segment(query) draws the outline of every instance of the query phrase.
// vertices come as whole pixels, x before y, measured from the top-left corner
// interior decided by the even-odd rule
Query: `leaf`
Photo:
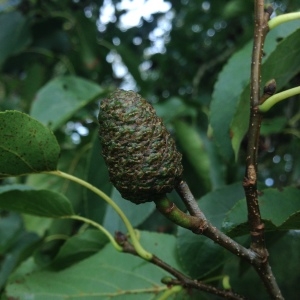
[[[108,239],[102,232],[98,230],[91,229],[87,230],[81,234],[73,236],[66,241],[60,249],[52,264],[50,265],[56,269],[62,269],[67,267],[92,255],[96,253],[104,247],[108,243]]]
[[[136,227],[139,225],[149,217],[155,209],[155,205],[151,202],[142,204],[143,205],[137,205],[127,200],[123,199],[119,192],[114,188],[113,188],[112,192],[111,197],[121,209],[130,221],[132,226]],[[126,228],[123,222],[119,216],[111,206],[107,206],[107,207],[103,222],[103,226],[112,233],[116,231],[120,231],[127,232]]]
[[[252,43],[248,43],[244,48],[234,54],[229,60],[219,75],[218,80],[215,85],[210,109],[210,123],[213,129],[213,135],[219,148],[222,155],[226,160],[230,160],[233,154],[232,150],[230,132],[230,124],[236,110],[239,97],[244,88],[248,82],[250,74],[250,62]]]
[[[6,13],[0,15],[0,29],[1,27],[0,36],[0,68],[8,57],[18,53],[24,49],[31,41],[31,36],[29,30],[29,23],[27,19],[18,11],[15,11]]]
[[[236,154],[239,147],[240,140],[243,136],[248,125],[249,115],[249,91],[250,69],[252,46],[252,40],[243,48],[232,56],[222,70],[214,87],[211,105],[210,123],[213,129],[214,138],[221,151],[220,152],[227,161],[233,156],[233,148]],[[263,68],[263,84],[274,77],[277,82],[277,77],[281,76],[278,71],[272,64],[278,64],[285,66],[281,62],[281,57],[274,60],[275,56],[271,57],[272,52],[279,53],[277,47],[279,47],[278,40],[288,36],[292,37],[294,31],[299,28],[299,21],[292,21],[277,27],[268,34],[265,43],[264,50],[265,54]],[[295,57],[298,48],[292,48],[284,46],[284,54],[281,50],[279,55],[283,55],[283,60],[288,57],[290,52],[285,49],[294,49],[290,55],[295,59],[299,59],[299,55]],[[287,65],[284,71],[285,77],[290,71]],[[299,38],[294,37],[295,43],[299,42]],[[294,69],[300,65],[294,63]],[[237,116],[235,120],[232,119]],[[231,146],[231,139],[233,139]]]
[[[287,121],[286,117],[275,117],[277,118],[267,119],[263,119],[261,127],[261,135],[267,136],[273,134],[280,133],[285,127],[287,123]]]
[[[20,277],[7,285],[6,292],[7,297],[17,298],[21,300],[30,297],[36,300],[41,300],[50,299],[54,300],[73,299],[105,299],[119,297],[122,299],[152,299],[161,291],[167,288],[160,282],[161,278],[169,274],[156,266],[144,261],[140,258],[132,255],[115,251],[109,243],[98,253],[65,270],[58,272],[43,271],[30,274],[26,276]],[[175,255],[175,237],[170,235],[154,233],[141,232],[141,242],[144,247],[172,266],[180,270],[177,263]]]
[[[143,90],[143,87],[145,87],[145,82],[142,78],[139,68],[140,60],[133,52],[125,43],[122,43],[118,46],[110,46],[114,51],[118,51],[116,52],[121,56],[122,60],[139,87]]]
[[[73,209],[70,202],[64,195],[48,190],[24,190],[16,189],[13,186],[11,190],[6,189],[3,191],[0,187],[0,208],[34,215],[52,218],[57,218],[65,216],[69,216],[74,214]]]
[[[178,230],[178,254],[181,260],[183,266],[185,270],[191,277],[203,279],[216,270],[220,266],[225,263],[225,250],[206,237],[204,236],[197,236],[189,231],[180,227]]]
[[[40,238],[34,233],[29,233],[24,231],[20,234],[8,253],[2,257],[1,261],[0,270],[0,288],[2,289],[5,284],[7,279],[11,273],[20,263],[31,255],[36,248],[40,242]]]
[[[4,212],[0,211],[0,243],[0,253],[1,255],[7,251],[12,245],[18,237],[22,231],[23,228],[23,224],[21,218],[18,214],[11,212]]]
[[[26,183],[29,185],[38,189],[47,189],[61,193],[65,195],[71,202],[76,212],[78,208],[82,203],[83,192],[85,189],[84,187],[72,181],[64,179],[60,177],[49,174],[39,174],[38,176],[34,174],[27,177]],[[60,158],[58,164],[58,169],[62,171],[66,172],[80,178],[85,178],[85,171],[87,160],[87,154],[90,148],[83,144],[83,146],[72,149],[63,150],[60,155]]]
[[[266,233],[266,239],[268,247],[269,257],[269,262],[272,267],[272,271],[283,295],[285,299],[295,299],[295,291],[299,291],[299,270],[295,266],[299,265],[300,259],[300,236],[299,231],[290,231],[283,235],[278,233]],[[231,285],[235,292],[247,296],[247,299],[263,300],[268,299],[268,295],[264,286],[256,272],[249,265],[241,264],[241,261],[237,260],[229,260],[225,267],[224,273],[229,275]],[[256,288],[249,288],[249,283],[254,287]]]
[[[167,123],[177,118],[183,117],[187,117],[195,118],[197,114],[196,110],[192,107],[186,104],[181,98],[175,97],[171,97],[166,100],[167,101],[155,103],[153,105],[158,116],[162,118],[163,118],[164,122]]]
[[[11,273],[18,265],[20,262],[28,257],[36,247],[40,241],[39,237],[35,234],[26,232],[24,228],[22,219],[20,215],[14,212],[3,211],[0,209],[0,275],[0,289],[2,289]],[[0,197],[1,200],[1,194]]]
[[[14,176],[31,173],[36,173],[44,171],[49,171],[56,170],[57,161],[59,156],[60,148],[55,137],[52,132],[38,121],[23,113],[16,111],[7,111],[3,112],[0,112],[0,177],[10,176]]]
[[[108,171],[102,155],[102,151],[98,135],[96,132],[92,140],[93,143],[92,148],[88,154],[86,166],[86,181],[100,189],[107,194],[111,194],[113,187],[109,179]],[[99,198],[100,197],[86,188],[84,191],[84,212],[87,217],[99,223],[102,223],[106,208],[106,203]]]
[[[282,190],[272,189],[268,189],[264,190],[259,198],[259,202],[262,219],[264,220],[266,231],[287,230],[292,229],[300,229],[300,190],[292,187],[287,187]],[[247,220],[247,215],[246,200],[242,199],[229,211],[224,220],[222,227],[225,232],[231,236],[240,236],[248,233],[249,231]]]
[[[223,264],[226,260],[225,252],[224,249],[206,237],[200,236],[199,237],[183,228],[178,228],[178,237],[177,244],[179,257],[182,264],[192,278],[204,278]],[[244,196],[242,185],[239,182],[219,189],[207,194],[198,201],[198,204],[209,221],[215,226],[219,228],[221,227],[222,221],[229,209],[231,209],[234,204]]]
[[[276,48],[267,58],[263,63],[262,68],[262,82],[263,84],[272,79],[276,80],[277,91],[281,90],[300,70],[300,28],[280,42]],[[232,146],[237,157],[241,142],[248,129],[250,109],[249,99],[250,91],[249,84],[244,90],[238,101],[238,106],[231,124],[232,140]]]
[[[202,138],[195,128],[189,125],[185,122],[178,120],[173,122],[176,132],[176,136],[178,140],[180,145],[185,153],[188,159],[194,168],[200,180],[202,185],[207,189],[205,190],[210,190],[211,185],[210,178],[210,163],[208,155],[206,151],[204,143]]]
[[[198,202],[199,206],[206,216],[209,221],[215,226],[220,229],[221,229],[223,219],[227,213],[238,201],[244,197],[244,190],[241,183],[238,182],[233,184],[225,186],[207,194],[201,198]]]
[[[37,119],[54,130],[58,129],[63,124],[76,112],[83,107],[107,92],[99,86],[87,80],[74,76],[62,76],[56,78],[48,83],[40,89],[32,106],[30,114]]]

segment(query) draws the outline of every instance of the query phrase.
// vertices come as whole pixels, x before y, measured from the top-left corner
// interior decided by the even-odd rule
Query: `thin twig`
[[[182,180],[175,188],[177,192],[181,198],[185,205],[191,216],[195,216],[202,219],[202,220],[206,220],[205,216],[204,215],[200,209],[194,197],[189,188],[188,184],[184,181]]]
[[[247,249],[235,241],[230,238],[215,227],[210,224],[204,216],[205,225],[206,223],[205,229],[201,232],[200,230],[198,233],[202,234],[206,236],[227,250],[251,264],[254,267],[264,283],[265,286],[272,298],[277,299],[283,299],[280,290],[277,285],[276,280],[268,263],[267,259],[263,258],[251,249]],[[176,189],[180,191],[179,195],[180,195],[184,203],[187,203],[189,212],[195,216],[203,215],[203,213],[198,206],[196,201],[187,185],[182,184]],[[265,89],[265,93],[270,91],[267,86]],[[195,233],[197,233],[196,229],[190,229]],[[165,216],[167,217],[173,212],[168,212],[168,215]],[[173,209],[178,209],[177,207],[173,207]],[[181,225],[177,223],[179,226]]]
[[[194,280],[180,272],[180,271],[174,268],[156,256],[154,254],[152,258],[149,262],[159,267],[175,277],[177,279],[167,278],[161,282],[171,285],[181,285],[186,288],[192,288],[223,297],[223,298],[235,300],[241,300],[246,298],[233,292],[229,290],[220,289],[197,280]],[[123,252],[133,254],[131,255],[139,256],[134,248],[131,244],[127,239],[126,235],[120,232],[117,232],[115,238],[118,244],[123,248]]]
[[[176,224],[180,226],[188,229],[197,234],[206,236],[229,251],[238,256],[243,258],[251,264],[259,264],[260,259],[255,252],[251,250],[244,247],[223,233],[217,228],[208,222],[204,215],[204,220],[197,217],[188,215],[183,212],[172,202],[168,198],[164,197],[155,201],[157,209],[164,215],[169,219]],[[186,197],[186,200],[183,199],[184,202],[190,201],[194,199],[189,189],[185,189],[185,193],[182,193],[183,197]],[[194,209],[197,204],[195,200],[195,205],[190,206],[190,210],[193,206],[193,214],[200,212],[202,216],[203,214],[200,209]]]

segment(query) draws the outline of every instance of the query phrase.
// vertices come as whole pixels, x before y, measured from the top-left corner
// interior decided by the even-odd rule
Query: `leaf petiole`
[[[101,231],[105,234],[116,250],[122,252],[122,247],[118,244],[114,238],[103,226],[98,223],[93,221],[93,220],[83,217],[76,215],[72,215],[70,216],[66,216],[62,218],[67,219],[72,219],[81,221],[85,223],[93,226]]]
[[[264,103],[258,106],[260,111],[262,112],[266,112],[271,108],[277,103],[288,98],[298,94],[300,94],[300,86],[294,88],[286,90],[282,92],[275,94],[267,99]]]
[[[138,255],[146,260],[151,260],[153,256],[150,252],[146,251],[139,242],[138,238],[135,231],[130,222],[119,206],[107,195],[99,189],[87,182],[77,177],[61,171],[57,170],[55,171],[49,171],[43,172],[43,173],[55,175],[72,181],[77,183],[81,185],[90,190],[99,196],[110,205],[112,206],[112,207],[117,213],[120,217],[124,223],[127,229],[131,239],[132,244]],[[91,221],[92,220],[86,219],[87,220]]]
[[[268,22],[268,26],[270,30],[273,29],[278,26],[286,22],[288,22],[294,20],[300,19],[300,12],[292,12],[294,13],[289,13],[280,15],[273,18]]]

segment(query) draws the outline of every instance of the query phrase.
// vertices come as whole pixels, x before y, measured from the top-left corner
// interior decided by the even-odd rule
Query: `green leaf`
[[[6,295],[13,298],[26,299],[31,296],[36,300],[48,300],[79,299],[112,299],[117,296],[121,299],[154,299],[154,296],[168,288],[160,282],[161,278],[169,274],[156,266],[144,261],[140,258],[132,255],[115,251],[109,243],[98,253],[76,264],[71,267],[59,272],[41,271],[17,278],[6,287]],[[180,270],[176,261],[175,246],[175,237],[164,234],[141,232],[141,242],[144,247],[172,266]]]
[[[83,193],[85,188],[78,184],[73,182],[51,174],[39,174],[38,176],[35,174],[27,177],[26,183],[29,185],[38,189],[47,189],[61,193],[65,195],[71,202],[73,206],[76,211],[82,203]],[[84,178],[87,159],[87,155],[89,148],[84,145],[75,149],[68,149],[61,152],[58,164],[58,169],[62,171],[66,172],[80,178]]]
[[[166,101],[155,103],[153,105],[158,116],[162,118],[166,124],[170,122],[176,118],[185,117],[190,117],[195,118],[197,114],[196,110],[192,107],[187,105],[181,98],[175,97],[171,97],[166,100]]]
[[[176,136],[179,142],[179,143],[187,157],[187,158],[191,163],[195,169],[200,180],[202,185],[207,189],[205,190],[210,190],[211,185],[210,176],[210,163],[203,139],[199,132],[193,127],[189,125],[185,122],[178,120],[173,122],[176,132]]]
[[[178,241],[177,239],[178,253],[179,257],[182,264],[189,274],[194,278],[201,278],[205,277],[226,262],[226,258],[224,249],[206,237],[200,236],[199,237],[183,228],[179,228],[178,231]],[[219,189],[207,194],[198,201],[199,206],[206,216],[209,221],[215,226],[219,228],[221,227],[222,221],[229,209],[231,209],[234,204],[244,196],[243,189],[241,183],[237,183]]]
[[[138,85],[142,90],[145,85],[145,81],[143,80],[139,69],[139,65],[141,62],[140,60],[134,53],[125,43],[122,43],[118,46],[112,46],[111,44],[111,48],[115,51],[121,56],[122,60],[130,73]]]
[[[275,79],[276,81],[277,91],[281,90],[300,70],[300,29],[298,29],[280,42],[278,44],[275,50],[270,53],[263,63],[262,68],[262,83],[264,84],[271,79]],[[232,140],[232,146],[237,157],[241,142],[248,129],[250,108],[249,97],[250,99],[250,89],[248,84],[238,100],[238,106],[231,124]]]
[[[8,57],[18,53],[24,49],[30,42],[31,38],[29,30],[29,23],[27,19],[18,11],[12,11],[14,12],[4,13],[0,15],[0,29],[1,27],[0,36],[0,68],[4,62]]]
[[[197,236],[186,229],[178,228],[178,254],[181,260],[181,262],[185,270],[191,277],[203,279],[213,272],[223,264],[225,263],[225,250],[206,237],[204,236]]]
[[[12,212],[4,212],[0,211],[0,238],[1,236],[0,243],[0,253],[1,255],[7,251],[15,241],[17,239],[23,228],[23,225],[21,217],[17,214]]]
[[[91,229],[87,230],[81,234],[73,236],[66,241],[60,249],[52,264],[50,265],[56,269],[63,269],[96,253],[104,247],[108,243],[108,239],[102,232],[98,230]]]
[[[244,88],[249,81],[250,71],[250,63],[252,43],[248,43],[244,48],[234,54],[229,60],[219,75],[218,80],[215,85],[210,109],[210,123],[213,129],[213,134],[217,144],[222,150],[221,152],[224,158],[228,160],[232,157],[233,153],[231,145],[231,141],[230,124],[236,110],[238,99]]]
[[[38,121],[23,113],[16,111],[7,111],[5,112],[0,112],[0,177],[10,176],[14,176],[31,173],[36,173],[46,171],[56,170],[60,149],[56,139],[52,132]]]
[[[92,148],[88,154],[86,166],[86,181],[100,189],[107,194],[110,195],[113,187],[109,179],[108,171],[104,159],[102,155],[102,151],[98,135],[98,133],[95,133],[91,143],[93,143]],[[87,189],[84,189],[84,212],[87,217],[99,223],[102,223],[106,208],[106,202],[102,201],[99,196]]]
[[[155,209],[155,205],[151,202],[141,205],[137,205],[127,200],[126,201],[114,187],[112,191],[111,197],[121,209],[125,214],[130,221],[133,227],[137,227],[139,225],[149,217]],[[126,232],[126,228],[123,222],[119,216],[111,206],[107,206],[107,207],[103,222],[103,226],[112,233],[117,231],[121,231]]]
[[[285,117],[275,117],[277,118],[269,119],[263,119],[261,127],[261,132],[260,130],[261,135],[267,136],[273,134],[280,133],[285,127],[287,123],[287,118]]]
[[[297,267],[300,261],[300,236],[299,231],[290,231],[283,235],[277,232],[265,234],[268,247],[269,257],[269,262],[272,267],[272,271],[283,295],[285,299],[295,299],[295,291],[299,291],[299,271]],[[229,275],[231,285],[235,292],[247,296],[247,299],[264,300],[269,298],[265,288],[255,270],[247,265],[238,260],[229,260],[225,267],[224,273]],[[256,288],[249,288],[249,282],[251,285]]]
[[[35,250],[40,241],[39,237],[35,234],[26,232],[23,224],[22,217],[18,214],[14,212],[2,211],[0,208],[0,277],[0,289],[2,289],[11,273],[15,268]],[[1,201],[1,194],[0,196],[0,203]]]
[[[236,155],[237,153],[241,139],[244,135],[248,125],[249,115],[249,91],[250,69],[252,46],[252,40],[242,49],[233,55],[220,73],[214,88],[211,105],[210,123],[213,129],[213,133],[217,144],[221,150],[221,153],[225,159],[229,160],[234,155],[233,148]],[[277,27],[268,34],[264,48],[265,53],[263,67],[263,84],[274,77],[280,87],[284,86],[282,84],[287,82],[288,76],[294,76],[290,71],[291,65],[284,66],[283,61],[290,62],[290,55],[294,65],[293,69],[299,68],[299,64],[295,63],[300,57],[297,53],[298,49],[299,38],[294,35],[295,30],[299,28],[299,21],[293,21]],[[294,39],[293,45],[281,44],[286,42],[285,39],[279,44],[278,40],[286,37]],[[282,67],[284,71],[278,69],[277,64]],[[285,49],[293,49],[293,51],[288,51]],[[282,50],[277,49],[282,46]]]
[[[264,220],[266,231],[287,230],[292,229],[300,229],[300,190],[292,187],[289,187],[282,190],[272,189],[268,189],[264,190],[259,198],[259,202],[262,219]],[[225,219],[224,219],[222,227],[226,233],[232,236],[240,236],[248,233],[249,231],[247,220],[247,215],[246,200],[242,199],[229,211]]]
[[[268,250],[270,254],[270,264],[275,275],[282,292],[286,299],[293,299],[296,290],[299,290],[299,269],[294,267],[300,263],[300,234],[298,230],[293,231],[289,231],[282,237],[278,239],[278,233],[274,233],[276,239],[274,243]],[[289,278],[289,280],[285,279]]]
[[[26,232],[22,232],[18,237],[18,238],[12,246],[10,250],[7,254],[3,256],[1,260],[0,271],[0,288],[2,289],[7,279],[13,270],[24,260],[29,257],[40,243],[40,238],[35,234]]]
[[[233,184],[225,186],[209,193],[202,197],[198,202],[199,206],[206,216],[209,221],[215,226],[220,229],[221,229],[223,219],[231,208],[241,199],[244,197],[244,190],[242,186],[241,181]]]
[[[30,114],[37,119],[54,130],[58,129],[63,124],[76,112],[83,107],[107,92],[98,85],[84,79],[74,76],[61,76],[63,77],[58,77],[48,83],[40,89],[32,106]]]
[[[0,187],[0,208],[16,211],[23,213],[52,218],[56,218],[73,215],[74,214],[73,209],[70,202],[64,195],[48,190],[24,190],[16,189],[13,186],[11,190],[6,189],[3,191]]]

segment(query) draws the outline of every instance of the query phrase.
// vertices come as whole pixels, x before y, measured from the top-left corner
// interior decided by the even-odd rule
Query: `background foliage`
[[[155,211],[152,203],[137,206],[123,199],[110,183],[97,136],[97,114],[100,100],[117,87],[136,90],[152,103],[174,137],[183,156],[184,175],[202,209],[213,224],[248,246],[244,196],[241,184],[244,174],[244,138],[247,126],[250,65],[253,28],[253,1],[234,0],[222,2],[215,0],[206,1],[188,0],[165,2],[161,11],[152,11],[146,6],[149,1],[140,1],[144,6],[141,15],[133,26],[134,16],[141,10],[127,8],[128,1],[110,0],[98,1],[80,0],[68,1],[9,0],[0,2],[0,111],[15,110],[26,113],[47,127],[26,127],[27,136],[15,136],[13,148],[18,152],[32,136],[32,130],[46,130],[40,135],[49,137],[41,147],[49,151],[52,161],[41,160],[33,169],[54,169],[58,154],[57,140],[60,148],[59,169],[82,178],[98,187],[108,194],[119,204],[134,226],[141,230],[142,244],[176,268],[194,276],[222,287],[222,277],[228,274],[232,288],[255,299],[265,299],[265,292],[256,274],[245,265],[204,237],[197,237],[176,227]],[[78,214],[103,224],[110,232],[125,231],[124,226],[114,211],[92,193],[73,183],[47,174],[9,177],[21,173],[9,168],[12,159],[0,150],[0,174],[5,177],[1,179],[0,200],[3,204],[0,217],[0,281],[1,299],[27,298],[27,294],[39,299],[89,298],[96,294],[101,299],[120,296],[124,299],[155,299],[166,289],[160,282],[165,272],[134,257],[116,252],[101,233],[76,221],[44,218],[64,216],[73,210]],[[278,105],[265,116],[262,129],[259,172],[261,191],[267,190],[262,198],[262,217],[267,220],[267,240],[271,264],[284,294],[289,299],[295,299],[299,286],[300,275],[296,267],[300,260],[299,210],[300,156],[299,101],[298,96]],[[269,34],[266,42],[263,70],[263,83],[272,78],[276,78],[279,90],[300,85],[300,21],[294,21],[276,28]],[[272,1],[277,14],[300,9],[299,1]],[[35,197],[42,197],[44,207],[24,212],[24,201],[35,202]],[[16,134],[24,125],[19,117],[21,113],[11,113],[11,125]],[[1,120],[0,137],[1,144],[5,143],[7,126]],[[30,159],[38,153],[30,146],[24,149],[24,157]],[[175,299],[199,297],[197,293],[180,292]],[[58,211],[51,209],[52,201],[62,204]],[[172,193],[169,197],[182,207],[177,195]],[[202,295],[204,299],[215,299],[211,296]],[[31,213],[36,216],[19,213],[14,211]],[[55,137],[50,134],[48,128],[54,132]],[[24,166],[24,173],[30,173]]]

